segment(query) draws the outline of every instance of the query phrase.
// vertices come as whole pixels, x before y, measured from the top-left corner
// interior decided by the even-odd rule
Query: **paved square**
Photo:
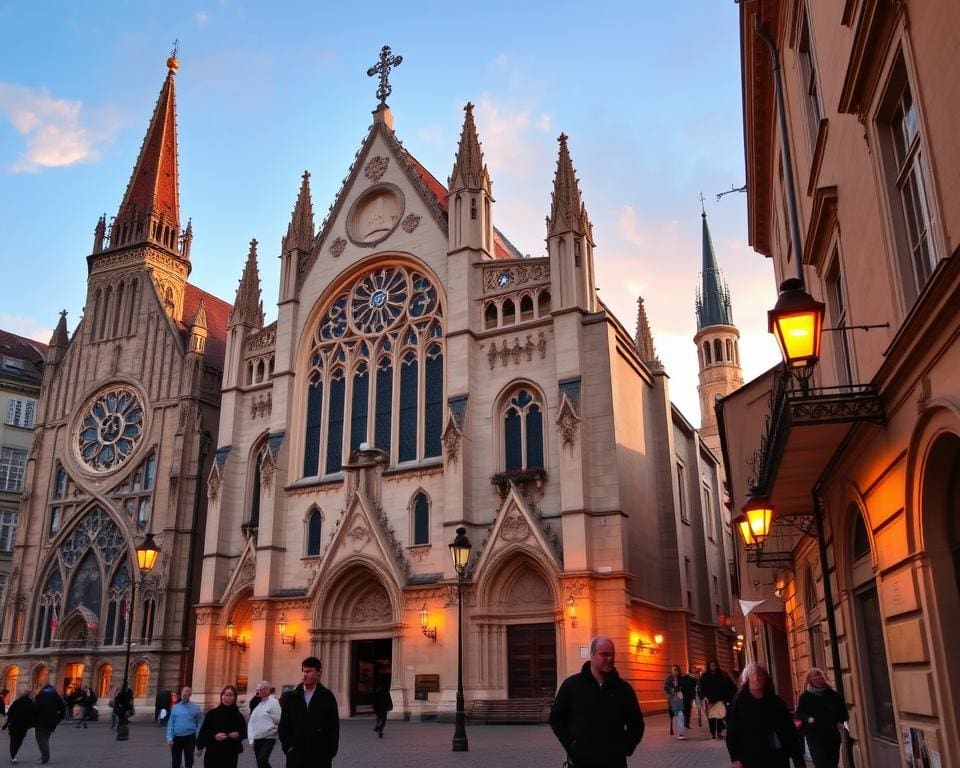
[[[565,756],[548,726],[467,725],[470,750],[466,753],[451,753],[451,742],[454,726],[450,723],[389,721],[382,741],[372,732],[373,718],[356,718],[342,721],[340,751],[333,768],[434,768],[560,768]],[[170,753],[165,743],[165,729],[150,722],[133,720],[129,742],[116,742],[107,716],[85,729],[77,729],[72,722],[62,723],[51,739],[51,765],[66,768],[114,767],[121,768],[165,768],[170,765]],[[668,736],[668,721],[664,715],[647,717],[647,730],[643,740],[628,764],[629,768],[726,768],[729,764],[724,744],[710,739],[706,727],[688,729],[687,741],[678,741]],[[40,757],[32,730],[19,753],[20,764],[29,765]],[[240,759],[239,768],[256,768],[252,751],[247,747]],[[0,737],[0,765],[8,762],[8,736]],[[285,762],[278,748],[272,761],[273,768],[285,768]],[[203,761],[196,761],[195,768],[201,768]]]

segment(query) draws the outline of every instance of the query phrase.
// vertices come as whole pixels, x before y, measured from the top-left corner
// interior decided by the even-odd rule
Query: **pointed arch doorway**
[[[557,688],[556,626],[552,623],[513,624],[507,627],[507,656],[508,698],[552,698]]]
[[[393,643],[390,637],[381,638],[361,639],[351,641],[351,665],[350,716],[373,713],[373,692],[378,683],[383,682],[389,690],[392,678],[392,659]]]

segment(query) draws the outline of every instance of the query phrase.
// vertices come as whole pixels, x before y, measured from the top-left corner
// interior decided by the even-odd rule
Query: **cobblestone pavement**
[[[452,754],[453,723],[389,721],[382,741],[372,731],[373,719],[355,718],[342,723],[340,751],[333,768],[492,768],[561,768],[563,753],[548,726],[506,726],[468,725],[469,752]],[[62,723],[51,739],[51,766],[66,768],[116,767],[121,768],[165,768],[171,764],[163,728],[148,722],[132,722],[130,741],[117,742],[107,719],[91,724],[88,730],[76,729],[73,723]],[[668,722],[665,716],[648,717],[645,737],[628,764],[629,768],[727,768],[729,763],[723,742],[710,740],[706,727],[689,729],[687,741],[678,741],[668,735]],[[20,764],[29,765],[40,757],[32,730],[19,753]],[[248,747],[240,759],[239,768],[256,768],[252,752]],[[5,734],[0,739],[0,765],[8,764],[8,739]],[[278,747],[272,760],[272,768],[284,768],[284,761]],[[203,762],[198,760],[194,768],[201,768]]]

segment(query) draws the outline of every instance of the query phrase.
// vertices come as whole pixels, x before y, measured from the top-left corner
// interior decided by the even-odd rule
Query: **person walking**
[[[567,678],[559,688],[549,718],[550,726],[566,752],[569,768],[624,768],[628,757],[632,755],[643,737],[645,726],[641,709],[632,686],[620,677],[615,667],[615,645],[608,637],[600,636],[593,638],[590,645],[590,659],[582,666],[581,671]]]
[[[768,671],[760,664],[750,663],[745,667],[742,677],[743,684],[727,711],[727,727],[726,744],[731,761],[731,768],[788,768],[791,760],[797,768],[804,767],[802,747],[792,716],[785,703],[776,694]]]
[[[382,677],[376,682],[373,693],[373,707],[376,718],[376,722],[373,730],[378,733],[380,739],[383,735],[388,713],[393,709],[393,705],[392,698],[390,694],[389,683],[387,679]]]
[[[332,692],[319,683],[322,662],[312,656],[302,660],[302,682],[295,689],[284,694],[280,701],[281,713],[278,734],[282,750],[287,758],[287,768],[329,768],[339,749],[339,719],[336,698]]]
[[[674,664],[670,675],[665,678],[663,688],[667,700],[668,710],[670,717],[670,733],[680,740],[685,740],[685,707],[684,686],[682,680],[683,676],[680,665]]]
[[[243,734],[246,733],[247,724],[237,705],[237,690],[233,685],[227,685],[222,690],[220,696],[220,704],[209,711],[203,719],[196,741],[198,754],[203,752],[204,768],[237,768],[239,756],[243,749]]]
[[[81,691],[77,703],[81,709],[81,716],[76,725],[76,728],[87,728],[87,721],[91,720],[95,717],[93,713],[97,698],[90,687],[84,687]]]
[[[41,753],[41,764],[49,763],[50,757],[49,739],[58,725],[64,718],[66,714],[66,705],[63,699],[52,685],[48,682],[37,695],[35,701],[36,708],[35,735],[38,747]]]
[[[838,692],[828,685],[822,669],[814,667],[810,669],[806,677],[806,689],[800,696],[794,719],[801,722],[801,733],[806,740],[815,768],[838,768],[841,742],[841,725],[849,719],[847,707]]]
[[[271,768],[269,758],[275,746],[281,714],[280,703],[271,694],[270,682],[264,680],[259,683],[257,691],[258,704],[252,711],[249,719],[247,732],[248,740],[253,749],[258,768]]]
[[[7,720],[3,728],[9,731],[10,739],[9,751],[11,763],[15,765],[18,761],[17,755],[30,729],[35,727],[36,721],[36,707],[28,689],[24,686],[18,698],[12,702],[7,711]]]
[[[192,768],[193,764],[197,738],[203,719],[202,711],[198,705],[191,701],[192,691],[191,687],[184,687],[181,692],[180,699],[177,703],[173,705],[167,719],[166,728],[166,740],[171,749],[172,763],[172,768],[180,768],[182,760],[186,768]]]
[[[732,679],[722,671],[717,660],[713,659],[709,661],[707,670],[701,675],[699,685],[699,692],[705,704],[711,738],[718,739],[723,738],[724,725],[728,704],[736,694],[737,688]]]

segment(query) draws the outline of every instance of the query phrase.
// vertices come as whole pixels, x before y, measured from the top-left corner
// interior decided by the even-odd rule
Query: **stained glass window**
[[[351,449],[356,451],[367,438],[367,414],[369,387],[369,374],[366,362],[359,365],[354,373],[351,403]]]
[[[526,414],[526,467],[531,468],[540,468],[544,467],[543,446],[543,438],[542,415],[539,407],[535,404],[529,407]]]
[[[250,512],[248,521],[250,526],[254,528],[258,527],[259,523],[259,516],[261,500],[261,472],[264,454],[262,449],[257,452],[252,480],[252,486],[250,502]]]
[[[429,502],[426,495],[422,492],[418,492],[414,500],[413,507],[413,545],[423,545],[429,543]]]
[[[83,606],[99,616],[101,605],[101,580],[100,567],[94,554],[91,550],[84,558],[74,573],[66,604],[66,614],[70,613],[77,608]]]
[[[90,470],[105,472],[115,469],[129,457],[142,436],[144,413],[143,407],[137,395],[131,390],[124,387],[116,387],[104,391],[95,397],[88,407],[82,419],[78,435],[78,448],[80,457]]]
[[[410,461],[417,459],[417,440],[418,366],[416,353],[411,350],[405,353],[401,361],[400,374],[399,429],[399,462]]]
[[[514,407],[509,407],[506,413],[504,428],[505,450],[505,467],[506,471],[518,470],[523,467],[522,444],[522,431],[521,418],[518,410]]]
[[[328,474],[340,471],[342,466],[342,452],[344,417],[345,378],[343,368],[338,368],[332,373],[330,385],[330,397],[328,421],[328,433],[326,467],[325,471]]]
[[[320,510],[315,507],[310,511],[308,516],[307,529],[307,545],[306,554],[309,556],[319,555],[321,546],[322,517]]]
[[[319,471],[319,461],[322,418],[323,384],[321,372],[317,371],[311,377],[307,397],[307,418],[303,473],[305,477],[317,475]]]
[[[424,427],[425,431],[424,442],[424,457],[440,456],[441,452],[441,439],[443,408],[443,358],[442,349],[439,344],[433,344],[427,349],[425,372],[425,391],[424,404],[425,408]]]
[[[365,272],[335,298],[317,322],[309,357],[314,372],[306,391],[306,414],[303,473],[305,477],[336,472],[341,469],[343,444],[346,439],[352,451],[371,437],[375,446],[390,456],[393,437],[396,432],[399,450],[393,460],[407,462],[439,455],[443,416],[443,337],[442,314],[438,290],[426,275],[399,265],[384,265]],[[345,371],[339,377],[322,377],[323,362],[336,364]],[[350,397],[346,397],[347,376],[350,376]],[[396,409],[393,404],[394,396],[398,397]]]
[[[389,356],[383,356],[378,364],[377,374],[376,393],[375,447],[381,449],[389,456],[391,447],[392,402],[393,384],[393,367]]]

